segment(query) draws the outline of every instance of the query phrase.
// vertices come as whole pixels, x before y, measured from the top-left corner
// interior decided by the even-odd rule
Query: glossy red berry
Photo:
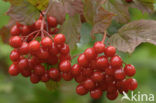
[[[84,88],[84,86],[80,84],[80,85],[77,86],[76,89],[77,94],[82,95],[84,95],[88,93],[88,90]]]
[[[57,25],[57,21],[55,17],[49,16],[48,15],[47,19],[49,26],[54,27],[58,26]]]
[[[109,100],[115,100],[118,96],[118,92],[116,91],[112,93],[108,93],[108,91],[106,95]]]
[[[88,60],[84,54],[81,54],[78,58],[78,62],[80,66],[83,66],[88,64]]]
[[[94,44],[94,48],[96,52],[96,53],[100,53],[104,52],[105,48],[105,45],[101,42],[97,42]]]
[[[71,62],[69,60],[65,60],[61,62],[59,66],[61,72],[67,72],[71,71]]]
[[[19,36],[20,34],[20,27],[19,29],[17,25],[15,25],[11,28],[10,32],[12,36]]]
[[[16,65],[12,64],[9,68],[9,71],[8,71],[11,76],[17,76],[19,73],[18,67]]]
[[[19,60],[21,61],[18,62],[18,67],[20,70],[27,69],[28,69],[28,59],[23,58]]]
[[[59,69],[52,68],[49,70],[49,74],[50,78],[55,79],[57,79],[60,75],[59,71],[57,70]]]
[[[29,47],[27,42],[23,42],[20,48],[19,49],[19,53],[22,55],[30,53],[29,52]]]
[[[50,79],[49,74],[46,72],[42,75],[41,80],[43,82],[48,82]]]
[[[62,54],[68,54],[70,50],[69,46],[66,44],[64,44],[60,51],[61,51]]]
[[[41,43],[43,47],[43,48],[47,48],[52,46],[52,40],[48,37],[44,37],[41,41]]]
[[[71,81],[73,77],[71,73],[70,72],[68,73],[63,73],[62,76],[65,81]]]
[[[36,29],[40,29],[41,28],[42,20],[40,19],[35,22],[35,27]]]
[[[138,84],[136,80],[137,79],[130,78],[126,80],[126,85],[129,90],[135,90],[137,88]]]
[[[74,64],[72,67],[71,71],[73,76],[76,76],[80,74],[80,66],[78,64]]]
[[[102,95],[103,94],[101,90],[99,89],[94,89],[96,90],[92,90],[90,93],[90,96],[94,99],[99,99]]]
[[[99,68],[103,69],[107,67],[108,67],[109,63],[108,64],[108,60],[105,56],[101,56],[97,58],[96,63]]]
[[[34,71],[35,74],[40,76],[44,74],[45,73],[45,69],[44,66],[40,65],[36,65],[38,66],[35,66]]]
[[[11,46],[15,48],[19,48],[22,44],[22,41],[20,37],[18,36],[14,36],[10,38],[9,42]]]
[[[59,52],[58,48],[56,47],[55,43],[52,43],[52,45],[49,49],[49,52],[54,55],[57,55]]]
[[[125,74],[123,70],[122,69],[119,69],[115,70],[114,74],[115,78],[119,80],[123,80],[125,78]]]
[[[22,70],[21,72],[22,76],[27,77],[29,77],[31,75],[31,71],[27,69],[26,70]]]
[[[108,57],[113,57],[114,56],[116,52],[116,48],[112,46],[108,46],[105,50],[105,55]]]
[[[55,34],[54,41],[56,44],[63,44],[64,43],[66,39],[64,35],[62,34],[57,34],[56,36]]]
[[[103,81],[104,78],[101,72],[94,72],[92,76],[92,78],[95,82],[99,82]]]
[[[88,60],[92,60],[92,59],[96,58],[96,53],[94,49],[95,48],[89,48],[87,49],[86,49],[84,53],[85,55]]]
[[[37,75],[33,73],[32,73],[30,77],[31,82],[34,84],[38,83],[40,81],[40,77]]]
[[[128,76],[130,76],[130,77],[135,75],[136,71],[135,67],[133,65],[129,64],[127,64],[124,69],[125,74]]]
[[[13,50],[10,54],[10,59],[13,61],[18,61],[20,59],[20,55],[18,51],[17,50]]]
[[[114,67],[121,67],[122,65],[122,59],[118,56],[113,56],[110,61],[111,66]]]
[[[31,31],[31,28],[30,30],[29,26],[24,25],[22,28],[22,35],[24,36],[28,35]]]
[[[29,45],[29,50],[30,52],[34,52],[39,51],[40,47],[40,43],[38,41],[34,40],[30,42]]]
[[[84,87],[88,90],[93,90],[95,88],[95,84],[93,80],[91,79],[87,79],[86,81],[85,79],[83,86],[84,84]]]

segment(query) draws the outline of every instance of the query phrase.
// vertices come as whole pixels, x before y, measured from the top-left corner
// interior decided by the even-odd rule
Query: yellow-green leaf
[[[38,9],[41,10],[45,10],[47,7],[49,3],[49,0],[26,0]]]

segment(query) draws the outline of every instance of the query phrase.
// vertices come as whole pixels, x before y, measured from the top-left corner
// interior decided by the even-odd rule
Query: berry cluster
[[[112,46],[105,47],[104,43],[105,35],[103,41],[99,41],[95,43],[93,47],[85,50],[78,58],[78,63],[71,66],[71,61],[70,50],[69,46],[65,43],[66,39],[63,34],[56,34],[58,30],[57,26],[57,22],[55,18],[50,16],[46,17],[47,22],[45,22],[45,17],[40,16],[39,20],[38,20],[33,24],[29,26],[23,25],[16,23],[16,25],[12,27],[10,33],[11,33],[11,37],[9,41],[10,45],[14,48],[10,54],[10,58],[13,63],[9,68],[9,74],[16,77],[19,73],[25,77],[30,77],[30,79],[33,84],[37,83],[41,81],[43,82],[47,82],[51,80],[58,82],[62,77],[65,81],[69,81],[73,79],[79,84],[76,88],[76,92],[80,95],[84,95],[90,92],[90,96],[95,99],[99,99],[106,90],[107,99],[113,100],[117,98],[119,92],[121,95],[123,92],[127,92],[130,90],[135,90],[137,87],[137,81],[132,78],[127,78],[134,76],[136,72],[135,67],[130,64],[125,64],[120,57],[116,53],[116,48]]]
[[[90,96],[95,99],[96,99],[100,98],[105,90],[108,99],[113,100],[117,98],[118,94],[118,92],[122,94],[124,90],[124,92],[128,92],[128,90],[135,90],[137,87],[137,82],[135,79],[131,78],[126,78],[126,76],[131,77],[136,73],[135,67],[133,65],[129,64],[125,64],[125,67],[123,67],[123,63],[124,64],[121,58],[117,55],[116,56],[116,51],[115,47],[111,46],[105,47],[105,45],[101,42],[96,42],[93,48],[89,48],[84,51],[78,58],[78,64],[73,65],[72,69],[72,73],[75,79],[79,84],[76,88],[76,90],[77,94],[82,95],[84,95],[90,92]]]
[[[64,35],[62,34],[56,34],[53,38],[52,35],[54,32],[52,33],[41,29],[43,28],[47,29],[45,24],[43,25],[42,17],[40,17],[40,19],[36,21],[33,25],[29,26],[22,25],[18,23],[16,25],[11,28],[11,37],[9,41],[10,45],[15,49],[11,51],[10,55],[10,59],[11,59],[13,63],[9,68],[9,74],[13,76],[17,76],[20,72],[22,76],[26,77],[30,77],[31,82],[33,83],[37,83],[40,81],[44,82],[48,82],[50,80],[59,81],[62,76],[65,80],[69,80],[73,78],[70,74],[71,66],[70,47],[66,44],[65,43],[66,39]],[[54,28],[56,33],[56,29],[57,23],[55,18],[49,16],[47,19],[48,23],[48,27],[51,31],[53,27]],[[43,33],[48,33],[48,36],[44,36],[46,35]],[[36,40],[34,39],[39,38]]]

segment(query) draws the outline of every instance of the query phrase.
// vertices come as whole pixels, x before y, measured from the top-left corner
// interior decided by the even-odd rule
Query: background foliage
[[[73,91],[76,84],[74,80],[69,83],[64,82],[66,81],[61,81],[61,85],[57,89],[53,90],[48,90],[43,82],[36,85],[32,84],[31,84],[29,80],[21,77],[22,76],[14,77],[10,77],[7,72],[8,68],[8,66],[12,63],[9,59],[9,54],[12,49],[11,47],[6,44],[3,43],[1,38],[0,41],[0,103],[81,103],[120,103],[121,96],[117,99],[114,101],[110,101],[105,98],[105,96],[99,100],[92,100],[89,95],[83,96],[79,96]],[[133,64],[136,66],[137,73],[136,73],[135,77],[138,81],[139,87],[138,85],[138,89],[134,92],[140,91],[142,93],[152,94],[156,95],[156,62],[156,46],[153,45],[148,43],[144,43],[140,45],[136,48],[136,50],[131,54],[127,54],[119,52],[118,52],[122,57],[125,62]],[[92,46],[95,41],[100,40],[101,40],[101,35],[97,34],[96,37],[98,37],[94,40],[91,39],[90,34],[92,31],[93,33],[91,24],[86,23],[82,24],[81,29],[80,35],[81,35],[80,43],[78,44],[78,48],[73,50],[72,53],[73,55],[82,52],[87,48]],[[131,8],[129,9],[130,15],[130,21],[145,19],[149,20],[153,19],[156,20],[156,12],[152,15],[150,15],[146,13],[141,12],[139,9],[135,8]],[[0,1],[0,28],[5,25],[9,23],[9,17],[5,15],[5,13],[8,9],[10,6],[10,4],[1,0]],[[113,20],[112,24],[111,25],[108,29],[109,34],[113,34],[117,32],[117,30],[123,25]],[[74,64],[76,60],[76,57],[73,61]],[[124,101],[123,103],[128,103],[128,101]],[[72,20],[70,21],[65,21],[68,22],[72,22]],[[153,26],[154,29],[156,26]],[[156,9],[156,5],[155,3],[155,7]],[[77,19],[78,17],[74,18]],[[63,25],[66,26],[66,24]],[[95,21],[90,21],[93,22]]]

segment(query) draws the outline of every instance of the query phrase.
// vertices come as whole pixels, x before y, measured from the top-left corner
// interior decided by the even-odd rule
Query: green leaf
[[[38,17],[39,17],[40,13],[38,9],[31,4],[25,0],[22,0],[24,1],[19,3],[21,4],[16,5],[12,5],[8,12],[7,13],[10,17],[19,22],[22,24],[29,25],[35,22]]]
[[[49,0],[26,0],[38,9],[41,10],[45,10],[47,7],[49,3]]]
[[[61,27],[60,29],[60,33],[63,33],[66,37],[66,41],[68,45],[69,45],[71,49],[74,49],[76,47],[76,43],[78,43],[80,39],[80,34],[81,24],[80,15],[76,14],[78,15],[72,16],[70,16],[64,23]]]
[[[114,13],[115,15],[114,19],[120,23],[125,23],[129,22],[130,18],[130,15],[128,11],[128,6],[122,3],[121,0],[107,0],[104,5],[104,8],[109,11]]]
[[[87,22],[93,26],[92,32],[91,33],[92,35],[96,33],[102,33],[109,27],[110,23],[111,25],[112,17],[115,15],[105,10],[102,6],[102,0],[93,1],[89,0],[84,0],[84,16]]]
[[[156,34],[156,29],[153,27],[156,27],[156,21],[152,20],[140,20],[136,21],[129,23],[125,25],[120,29],[119,29],[118,33],[117,33],[110,37],[109,42],[111,45],[116,47],[119,51],[131,53],[135,50],[136,47],[142,43],[146,42],[151,43],[156,45],[156,37],[155,32]]]
[[[61,24],[65,21],[65,18],[66,14],[69,14],[69,16],[74,16],[76,14],[82,14],[83,12],[83,4],[81,0],[53,0],[50,8],[48,14],[55,17],[60,25]]]

